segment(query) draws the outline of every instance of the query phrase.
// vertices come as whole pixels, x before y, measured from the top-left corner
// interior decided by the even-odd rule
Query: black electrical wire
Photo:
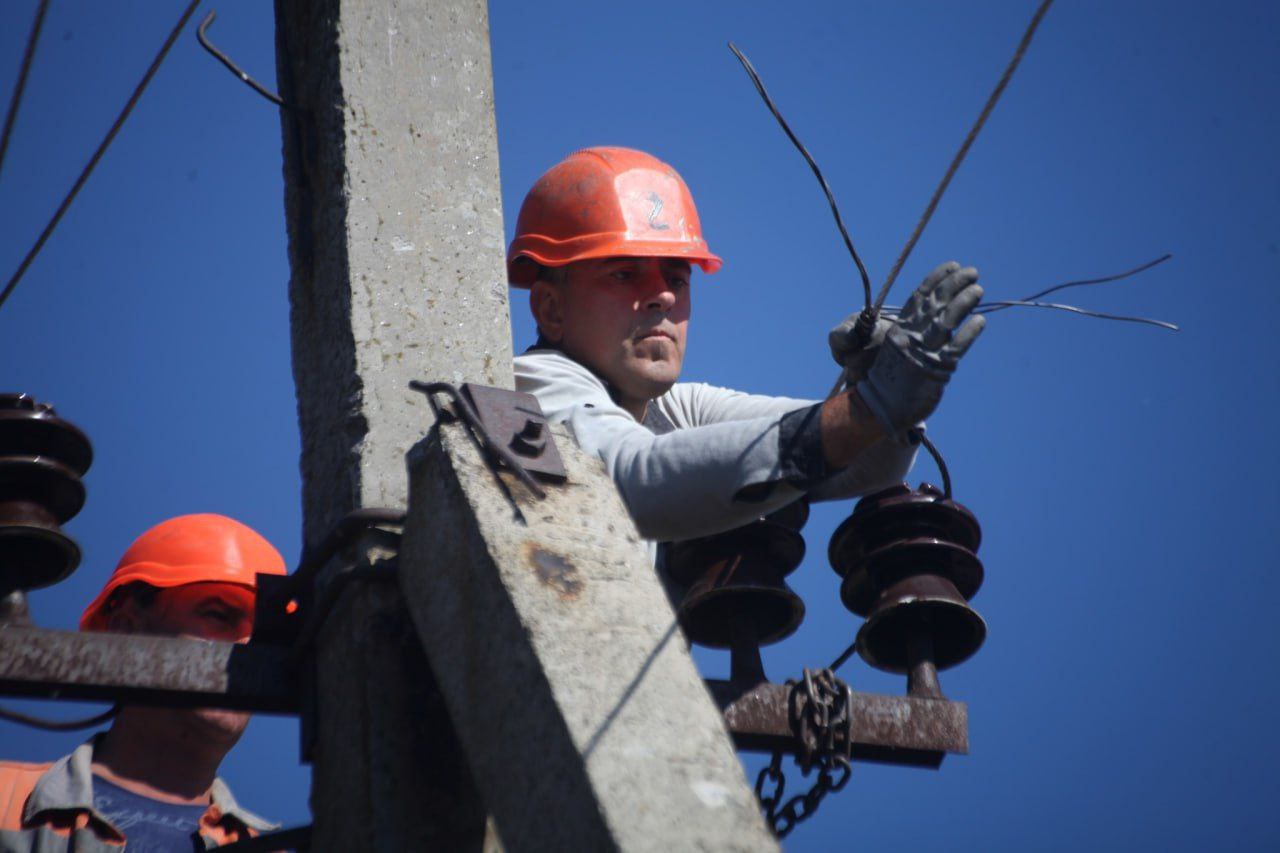
[[[1125,272],[1100,278],[1077,280],[1061,283],[1024,297],[1016,302],[1032,302],[1052,293],[1072,287],[1109,283],[1133,276],[1155,267],[1171,259],[1172,253],[1166,253],[1160,257]],[[995,305],[995,303],[987,303],[987,305]],[[1012,302],[1010,305],[1005,307],[1012,307]]]
[[[805,159],[819,183],[828,201],[838,228],[846,246],[858,269],[861,279],[864,293],[865,305],[869,308],[871,304],[871,285],[868,273],[854,246],[844,222],[833,193],[815,160],[807,149],[790,128],[767,92],[758,74],[744,53],[731,41],[727,45],[744,67],[759,94],[791,142]]]
[[[43,22],[49,5],[49,0],[40,0],[25,49],[18,76],[7,113],[2,133],[0,133],[0,170],[2,168],[5,157],[34,56]]]
[[[1012,307],[1023,307],[1059,310],[1094,318],[1151,325],[1175,332],[1180,331],[1180,327],[1175,324],[1156,319],[1135,316],[1111,314],[1089,310],[1067,304],[1020,300],[1001,300],[984,303],[973,310],[973,314],[986,314]],[[896,316],[901,309],[897,306],[883,306],[882,315],[891,317]]]
[[[1059,310],[1096,318],[1151,325],[1173,331],[1181,331],[1179,326],[1165,321],[1142,317],[1104,313],[1081,308],[1073,305],[1037,301],[1040,297],[1072,287],[1110,283],[1139,274],[1171,259],[1173,254],[1167,254],[1125,272],[1098,278],[1069,281],[1045,289],[1018,300],[1001,300],[984,302],[974,309],[974,314],[986,314],[1012,307],[1027,307]],[[894,316],[900,313],[901,306],[881,306],[881,312],[886,316]]]
[[[920,428],[915,427],[907,431],[911,440],[922,444],[933,458],[938,469],[943,482],[944,497],[949,501],[952,497],[952,486],[949,471],[941,453]]]
[[[856,638],[828,667],[833,673],[837,670],[855,653],[857,643]]]
[[[216,19],[216,11],[211,10],[197,28],[197,38],[200,45],[234,75],[260,95],[278,107],[285,109],[294,109],[289,105],[243,70],[228,56],[211,42],[207,35],[207,31]]]
[[[932,216],[941,198],[979,133],[986,122],[1023,57],[1042,19],[1054,0],[1043,0],[1028,26],[1013,56],[984,106],[978,118],[967,135],[933,194],[923,214],[899,256],[877,296],[874,305],[876,312],[883,304],[889,291]]]
[[[200,0],[190,0],[184,11],[124,107],[57,210],[0,294],[0,306],[2,306],[43,247],[138,102],[183,28],[199,4]]]
[[[0,707],[0,719],[47,731],[64,732],[96,727],[111,720],[118,713],[118,706],[114,706],[106,711],[88,718],[68,720],[52,720],[15,711]]]
[[[1094,318],[1151,325],[1175,332],[1180,331],[1180,327],[1172,323],[1156,319],[1132,316],[1111,314],[1083,309],[1075,306],[1059,303],[1052,303],[1024,300],[1005,300],[986,303],[974,309],[974,314],[984,314],[1010,307],[1028,307],[1052,309],[1064,311]]]

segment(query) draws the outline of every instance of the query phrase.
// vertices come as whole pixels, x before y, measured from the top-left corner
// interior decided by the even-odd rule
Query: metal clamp
[[[498,463],[505,465],[540,499],[547,494],[534,477],[561,484],[567,479],[567,474],[537,399],[532,394],[470,383],[463,384],[460,389],[449,383],[410,381],[411,388],[425,394],[437,418],[462,418],[490,455],[490,464],[496,467]],[[443,411],[434,398],[437,393],[447,394],[454,402],[454,412]]]
[[[461,386],[461,390],[471,403],[484,429],[494,441],[510,451],[526,471],[547,481],[564,482],[567,478],[567,473],[537,398],[533,394],[489,386],[468,383]]]

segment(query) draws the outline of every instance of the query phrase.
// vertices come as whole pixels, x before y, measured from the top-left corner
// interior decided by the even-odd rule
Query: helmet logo
[[[651,230],[668,230],[670,225],[663,223],[656,223],[655,221],[663,209],[663,199],[655,192],[648,193],[648,199],[653,202],[653,207],[648,217],[647,223]]]

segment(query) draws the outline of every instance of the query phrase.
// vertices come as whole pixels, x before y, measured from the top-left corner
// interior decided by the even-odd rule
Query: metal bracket
[[[508,449],[528,472],[545,480],[558,483],[567,480],[567,473],[539,403],[533,394],[496,387],[468,383],[461,385],[461,391],[472,405],[484,428],[495,443]]]

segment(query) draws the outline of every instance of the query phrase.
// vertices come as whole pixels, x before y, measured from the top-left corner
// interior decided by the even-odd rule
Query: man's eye
[[[617,270],[610,274],[616,281],[627,281],[632,277],[630,270]]]
[[[235,619],[235,615],[230,611],[215,609],[207,609],[200,612],[202,617],[214,620],[226,624],[230,624]]]

